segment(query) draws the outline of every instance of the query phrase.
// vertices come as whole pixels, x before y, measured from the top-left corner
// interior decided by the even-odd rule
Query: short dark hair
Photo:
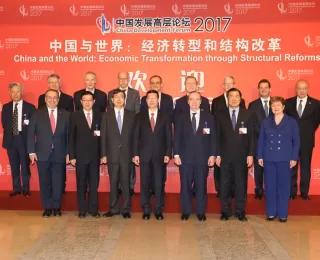
[[[242,98],[242,94],[240,90],[237,88],[230,88],[227,92],[227,97],[228,97],[230,92],[238,92],[240,96],[240,98]]]
[[[113,91],[112,94],[112,98],[114,98],[114,96],[120,93],[122,93],[124,95],[124,99],[126,99],[126,95],[125,91],[118,89],[117,89]]]
[[[197,93],[200,97],[201,100],[202,98],[202,97],[200,93],[201,92],[195,91],[191,91],[193,92],[190,92],[188,96],[188,101],[190,96],[190,95],[194,93]]]
[[[273,96],[275,97],[271,97],[270,102],[271,105],[276,102],[279,102],[283,105],[285,105],[285,99],[283,97],[279,96]]]
[[[160,80],[160,84],[162,84],[162,80],[161,76],[157,75],[154,75],[150,77],[149,81],[150,83],[152,79],[155,78],[159,78]]]
[[[89,95],[92,96],[92,99],[95,100],[94,95],[92,92],[88,91],[84,91],[81,95],[81,99],[82,101],[82,97],[85,96]]]
[[[48,89],[45,93],[45,98],[47,94],[47,93],[52,92],[56,93],[59,99],[59,92],[56,90],[52,89]]]
[[[146,98],[148,98],[148,95],[153,93],[156,94],[158,99],[159,99],[159,93],[157,91],[153,90],[149,90],[146,94]]]
[[[269,80],[265,79],[261,79],[258,84],[258,88],[259,88],[261,83],[267,83],[269,87],[270,88],[271,88],[271,84]]]

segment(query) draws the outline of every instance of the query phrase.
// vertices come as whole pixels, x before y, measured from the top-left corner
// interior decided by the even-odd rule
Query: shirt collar
[[[54,110],[54,112],[56,112],[58,108],[56,107],[55,109],[52,109],[48,107],[47,108],[50,114],[52,110]]]
[[[124,110],[124,108],[118,109],[115,107],[114,108],[114,109],[117,114],[120,110],[121,114]]]
[[[193,112],[190,108],[190,115],[193,115],[193,113],[199,114],[200,112],[200,108],[195,112]]]
[[[263,102],[267,100],[269,104],[270,100],[270,96],[266,98],[264,98],[260,97],[260,98],[263,103],[265,103]]]
[[[88,112],[84,109],[83,108],[83,112],[85,113],[86,116],[89,112],[91,115],[93,113],[92,110],[92,109]]]
[[[18,102],[13,101],[14,106],[17,102],[18,105],[20,105],[24,102],[23,101],[22,99]]]
[[[237,110],[235,111],[238,112],[240,107],[234,108],[229,107],[229,112],[233,112],[233,110]]]
[[[94,94],[95,90],[95,88],[91,89],[86,88],[85,90],[90,92]]]
[[[301,98],[297,96],[297,101],[300,102],[300,100],[303,100],[303,102],[306,102],[308,97],[308,96],[305,97],[301,99]]]
[[[150,109],[148,109],[149,114],[154,113],[156,116],[158,112],[158,109],[157,109],[153,112],[150,111]]]

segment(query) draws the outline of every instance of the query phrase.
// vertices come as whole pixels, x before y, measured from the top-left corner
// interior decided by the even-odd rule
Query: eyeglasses
[[[83,102],[92,102],[94,100],[92,99],[88,100],[80,100]]]
[[[48,96],[45,98],[48,100],[58,100],[58,97],[54,97]]]

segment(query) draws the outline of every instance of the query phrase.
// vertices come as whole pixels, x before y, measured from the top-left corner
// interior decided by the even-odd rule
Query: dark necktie
[[[192,119],[192,127],[194,135],[196,134],[197,129],[196,124],[196,120],[195,115],[198,113],[191,113],[193,114]]]
[[[19,135],[18,126],[18,108],[17,110],[18,103],[15,103],[15,106],[13,114],[12,130],[13,135],[15,136]]]
[[[233,110],[232,113],[232,124],[234,131],[236,127],[236,115],[235,114],[236,110]]]
[[[154,132],[155,126],[155,124],[154,113],[151,113],[151,117],[150,122],[152,130],[152,132]]]
[[[300,100],[300,102],[298,108],[298,114],[301,119],[302,113],[302,104],[303,100]]]
[[[268,104],[268,100],[264,100],[265,105],[264,103],[264,109],[266,117],[268,117],[269,113]]]

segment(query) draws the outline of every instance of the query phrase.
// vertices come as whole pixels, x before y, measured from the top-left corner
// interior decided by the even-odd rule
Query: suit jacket
[[[223,163],[230,163],[234,161],[241,162],[246,161],[247,156],[255,156],[256,146],[256,141],[254,129],[254,117],[253,112],[240,107],[239,111],[235,131],[233,128],[231,119],[229,109],[226,109],[215,114],[217,129],[217,155],[221,157]],[[247,134],[240,134],[239,128],[247,128]]]
[[[217,97],[212,100],[211,111],[211,112],[214,116],[217,112],[224,110],[228,108],[226,104],[226,100],[225,99],[224,94],[221,95]],[[241,99],[240,106],[242,108],[246,108],[245,105],[245,101],[242,97]]]
[[[172,116],[173,112],[173,100],[172,96],[169,95],[162,92],[161,93],[160,107],[159,109],[162,113],[166,113]],[[141,102],[140,111],[148,111],[148,107],[146,101],[146,96],[144,96],[143,98],[142,96]]]
[[[92,124],[90,129],[84,111],[79,111],[72,113],[70,118],[69,135],[69,156],[70,160],[75,159],[82,164],[87,164],[93,161],[100,161],[100,137],[94,134],[95,129],[100,131],[101,121],[101,112],[93,110],[92,117]]]
[[[58,162],[65,162],[68,151],[68,132],[70,113],[62,109],[58,108],[57,115],[56,129],[53,134],[52,131],[49,117],[49,113],[47,107],[40,110],[36,110],[33,114],[31,118],[28,132],[27,137],[27,146],[28,154],[36,153],[38,161],[47,161],[49,157],[52,150],[52,143],[54,147],[54,160]]]
[[[133,152],[133,139],[135,119],[135,112],[130,111],[125,109],[123,119],[122,130],[121,135],[118,127],[116,118],[114,110],[110,110],[105,113],[102,118],[101,127],[101,138],[100,136],[101,144],[101,157],[107,156],[108,163],[112,163],[113,164],[121,162],[128,163],[132,162]]]
[[[66,93],[61,92],[59,99],[58,108],[63,109],[69,112],[73,112],[74,110],[73,98],[69,95],[65,94]],[[38,109],[46,108],[45,99],[45,94],[43,94],[39,96],[38,101]]]
[[[152,132],[150,120],[148,111],[144,111],[139,113],[136,118],[136,122],[135,127],[136,127],[134,141],[134,156],[139,156],[142,163],[147,163],[151,161],[151,159],[159,164],[164,163],[164,156],[171,158],[172,154],[172,133],[171,120],[170,115],[158,110],[157,116],[155,124],[155,128],[154,132]]]
[[[2,114],[2,126],[4,130],[3,138],[2,147],[7,149],[10,147],[13,135],[12,133],[12,129],[13,107],[13,103],[12,101],[3,105]],[[25,101],[23,101],[22,106],[22,133],[25,144],[25,148],[27,144],[27,133],[29,126],[30,125],[24,124],[24,119],[30,120],[31,117],[35,110],[35,106]]]
[[[216,156],[216,142],[215,125],[213,116],[208,112],[200,110],[200,120],[198,128],[196,133],[194,136],[193,132],[190,114],[190,108],[189,111],[186,111],[181,114],[175,123],[174,136],[174,150],[173,155],[179,155],[181,159],[183,165],[208,165],[208,160],[210,156]],[[210,134],[204,134],[203,128],[210,128]]]
[[[266,117],[264,109],[264,105],[261,100],[261,98],[259,98],[249,103],[248,110],[252,111],[254,114],[254,121],[256,138],[258,139],[261,125],[262,122]],[[268,117],[273,116],[273,112],[272,111],[270,101],[269,104],[269,112]]]
[[[98,110],[96,111],[104,112],[106,111],[107,101],[107,94],[101,90],[95,89],[94,94],[95,102],[93,106],[93,109]],[[74,99],[75,107],[75,111],[79,111],[83,109],[81,102],[80,103],[82,93],[86,91],[86,89],[82,89],[74,93]]]
[[[299,128],[300,136],[300,144],[301,148],[305,148],[312,149],[315,144],[315,132],[319,125],[317,117],[318,117],[319,105],[319,100],[317,100],[308,96],[307,100],[306,105],[303,111],[302,117],[300,118],[297,111],[297,97],[293,97],[286,100],[285,111],[288,115],[293,117],[297,120]]]
[[[174,113],[174,121],[175,123],[178,119],[178,118],[182,112],[188,112],[189,114],[190,108],[190,107],[188,103],[188,95],[186,95],[176,100],[175,108]],[[202,100],[200,107],[201,110],[206,112],[210,113],[210,109],[209,100],[205,97],[201,96]]]
[[[279,125],[277,126],[274,120],[274,116],[266,118],[262,123],[260,133],[258,144],[257,157],[259,159],[263,159],[267,161],[279,162],[283,161],[298,160],[300,145],[300,140],[298,124],[294,118],[289,116],[285,114]]]
[[[140,99],[139,92],[136,90],[132,88],[128,87],[128,90],[125,103],[125,109],[135,112],[136,114],[140,112]],[[108,97],[108,110],[110,110],[114,108],[114,104],[112,102],[112,95],[113,91],[118,89],[120,88],[118,88],[110,91],[109,90]]]

